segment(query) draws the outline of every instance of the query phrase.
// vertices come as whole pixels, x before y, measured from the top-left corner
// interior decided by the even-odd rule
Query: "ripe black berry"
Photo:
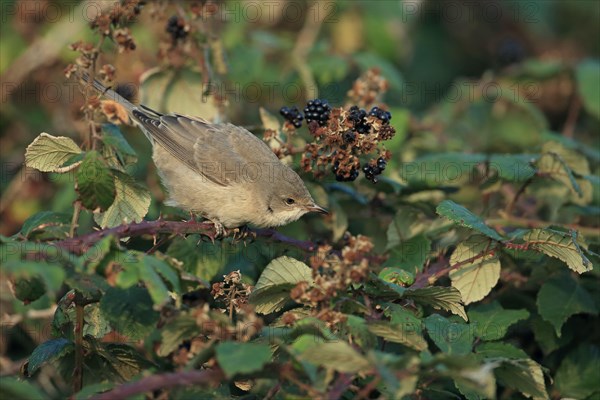
[[[373,107],[369,113],[370,116],[373,116],[380,120],[384,125],[388,124],[391,119],[391,113],[387,111],[383,110],[378,107]]]
[[[371,127],[366,120],[367,113],[364,109],[360,109],[356,106],[351,106],[348,118],[353,124],[354,130],[360,134],[365,134],[369,132]]]
[[[188,31],[186,28],[185,21],[176,15],[172,15],[169,19],[167,23],[166,31],[171,34],[173,40],[184,39],[188,35]]]
[[[304,118],[302,114],[295,105],[294,107],[290,108],[286,107],[282,107],[280,110],[280,114],[288,121],[293,124],[296,128],[300,128],[302,125],[302,121]]]
[[[331,108],[327,101],[319,99],[309,100],[304,110],[305,115],[308,123],[312,121],[317,121],[320,126],[324,126],[326,125],[330,115]]]
[[[356,138],[356,133],[351,130],[349,130],[345,132],[344,131],[343,136],[344,142],[350,144],[354,143],[354,142]]]
[[[381,174],[385,170],[387,162],[381,157],[377,159],[377,164],[374,166],[368,163],[363,166],[363,172],[367,180],[371,181],[373,183],[377,183],[377,176]]]
[[[336,182],[337,181],[342,182],[353,181],[357,178],[359,174],[359,170],[354,168],[350,170],[350,173],[348,177],[344,176],[343,174],[339,173],[339,161],[335,161],[333,165],[332,170],[335,175]]]

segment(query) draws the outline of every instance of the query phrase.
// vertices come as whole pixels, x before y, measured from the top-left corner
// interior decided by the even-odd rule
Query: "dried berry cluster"
[[[350,104],[355,104],[360,107],[367,108],[371,107],[377,103],[381,103],[383,94],[388,90],[389,86],[387,80],[380,75],[380,71],[376,68],[372,68],[367,71],[358,79],[354,83],[351,89],[348,91],[347,96]]]
[[[233,271],[224,277],[223,282],[217,282],[213,284],[211,293],[216,300],[224,303],[224,308],[229,309],[231,314],[234,310],[237,312],[248,302],[248,297],[253,287],[242,282],[240,271]]]
[[[337,108],[333,109],[327,126],[310,125],[309,129],[316,140],[306,146],[301,163],[304,170],[308,172],[312,171],[315,176],[324,176],[325,168],[330,164],[337,181],[352,181],[357,178],[361,169],[360,156],[377,153],[378,157],[364,163],[363,170],[367,179],[373,182],[378,181],[374,178],[385,169],[385,165],[391,156],[389,152],[380,147],[381,142],[388,140],[394,136],[396,130],[388,124],[392,116],[389,112],[375,107],[368,112],[353,105],[350,109]]]
[[[338,294],[345,293],[351,286],[365,281],[368,277],[370,260],[374,257],[370,254],[373,248],[373,244],[369,238],[361,235],[353,236],[347,233],[344,237],[344,246],[341,251],[334,251],[330,245],[324,245],[319,247],[316,254],[310,258],[310,264],[313,270],[313,284],[302,282],[296,285],[290,294],[291,298],[300,303],[310,306],[316,317],[326,322],[332,328],[343,319],[343,316],[331,307],[331,302]],[[293,315],[284,315],[282,320],[286,323],[292,323],[295,319]]]

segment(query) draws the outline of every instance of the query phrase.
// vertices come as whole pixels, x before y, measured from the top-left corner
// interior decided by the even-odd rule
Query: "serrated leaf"
[[[366,358],[355,350],[347,343],[343,341],[327,342],[319,342],[311,341],[296,358],[302,361],[312,363],[312,364],[344,373],[354,373],[369,368],[370,364]]]
[[[37,231],[47,230],[51,230],[57,234],[53,238],[65,237],[70,227],[71,215],[66,213],[60,213],[49,211],[43,211],[38,213],[37,213],[30,217],[24,222],[19,234],[27,238]]]
[[[562,361],[555,375],[555,385],[562,397],[581,399],[586,399],[594,393],[600,393],[600,381],[597,374],[600,370],[600,348],[596,345],[584,344],[568,354]]]
[[[460,291],[464,305],[466,305],[483,299],[492,289],[497,283],[500,276],[500,262],[494,251],[495,245],[487,237],[479,236],[474,236],[463,242],[459,243],[450,258],[450,265],[454,268],[449,275],[453,286]]]
[[[154,311],[152,307],[152,301],[146,289],[139,287],[131,287],[127,289],[123,289],[116,287],[112,287],[106,291],[100,301],[100,309],[103,315],[110,323],[111,327],[121,334],[134,341],[145,337],[153,331],[159,318],[158,312]]]
[[[8,260],[0,264],[0,269],[6,273],[12,280],[27,279],[41,279],[47,291],[52,292],[58,291],[63,283],[66,275],[64,269],[61,265],[39,261]],[[4,246],[0,251],[5,250]],[[0,253],[1,254],[8,254],[6,253]]]
[[[448,354],[461,355],[467,354],[472,352],[474,337],[469,325],[461,322],[453,322],[437,314],[433,314],[423,320],[427,331],[428,335],[433,341],[439,349]]]
[[[115,182],[112,174],[101,155],[96,151],[89,151],[84,158],[76,173],[77,187],[81,203],[87,210],[97,210],[95,209],[105,210],[110,207],[115,199]]]
[[[566,234],[561,232],[543,229],[533,229],[523,236],[523,239],[526,243],[529,249],[537,250],[551,257],[558,258],[567,264],[570,269],[580,274],[592,270],[593,267],[591,262],[585,255],[582,250],[580,245],[574,240],[572,235]]]
[[[183,263],[183,269],[188,272],[201,279],[209,281],[226,265],[230,255],[221,247],[217,247],[210,243],[204,241],[200,241],[200,235],[190,235],[184,238],[177,238],[172,241],[167,251],[168,255]]]
[[[70,138],[61,136],[57,137],[42,132],[26,149],[25,158],[25,162],[27,166],[43,172],[56,172],[71,158],[75,155],[82,153],[81,148]]]
[[[375,335],[371,333],[368,327],[367,323],[364,318],[359,317],[355,315],[345,314],[346,320],[342,325],[343,327],[343,331],[347,331],[349,335],[351,335],[353,343],[357,344],[360,348],[365,349],[371,349],[377,345],[377,339]]]
[[[383,321],[379,321],[377,322],[370,322],[367,326],[370,332],[390,342],[402,344],[415,350],[420,351],[427,349],[427,343],[420,333],[420,328],[418,332],[412,327],[397,324],[393,324]]]
[[[404,297],[413,299],[416,302],[429,305],[436,309],[443,309],[461,317],[467,322],[468,318],[463,306],[460,292],[455,287],[448,287],[432,286],[430,287],[415,289],[407,289],[404,293]]]
[[[504,239],[497,232],[485,224],[483,220],[464,207],[450,200],[445,200],[440,203],[436,209],[436,212],[440,215],[445,217],[457,224],[477,231],[497,241],[501,241]]]
[[[104,145],[103,154],[108,159],[114,158],[119,164],[115,165],[114,161],[111,165],[116,166],[121,166],[123,167],[135,163],[137,159],[137,154],[127,141],[120,130],[119,127],[113,124],[102,124],[102,141]]]
[[[533,360],[528,359],[526,360],[502,360],[502,365],[495,370],[496,377],[506,386],[517,390],[522,393],[527,397],[535,399],[549,399],[545,385],[543,372],[541,366]]]
[[[488,304],[479,305],[470,308],[468,312],[469,320],[471,325],[474,329],[475,336],[480,339],[486,341],[498,340],[503,338],[506,334],[509,327],[514,324],[529,317],[529,312],[524,309],[514,310],[505,310],[498,302],[493,302]]]
[[[537,305],[538,311],[542,318],[550,323],[554,326],[557,336],[561,338],[561,330],[562,326],[570,316],[582,313],[597,315],[598,311],[595,303],[589,293],[572,277],[570,273],[564,271],[547,280],[542,286],[537,297]]]
[[[181,314],[164,327],[161,329],[161,343],[157,351],[157,355],[161,357],[165,357],[178,348],[181,343],[185,340],[189,340],[197,336],[201,333],[201,328],[199,327],[195,316],[188,314]]]
[[[215,349],[216,357],[220,367],[228,378],[230,378],[238,374],[247,374],[259,371],[263,368],[263,366],[271,360],[272,354],[268,344],[256,343],[226,342],[222,342],[217,345]]]
[[[298,282],[307,282],[312,283],[312,270],[305,264],[288,256],[283,256],[273,260],[266,266],[257,283],[250,297],[250,302],[256,306],[256,311],[263,314],[267,314],[281,309],[289,299],[289,292]]]
[[[141,373],[145,369],[153,367],[153,364],[147,360],[133,347],[122,343],[102,343],[103,351],[99,353],[106,361],[110,368],[114,369],[122,379],[124,381],[128,381]]]
[[[30,376],[34,374],[43,364],[64,356],[74,350],[74,346],[73,342],[64,338],[59,338],[55,339],[52,339],[43,343],[36,348],[29,357],[27,371]]]
[[[600,90],[597,89],[600,87],[600,61],[592,59],[587,59],[578,64],[575,70],[575,76],[576,78],[578,91],[583,101],[584,106],[586,110],[600,120]]]
[[[117,226],[129,222],[139,222],[146,214],[150,205],[151,199],[149,192],[144,188],[135,182],[131,176],[115,171],[114,178],[116,193],[114,201],[110,207],[103,213],[95,214],[94,218],[97,224],[104,228]]]
[[[485,342],[477,345],[475,352],[485,358],[492,359],[500,358],[517,359],[526,359],[529,357],[526,352],[521,349],[514,346],[508,343],[498,342]]]

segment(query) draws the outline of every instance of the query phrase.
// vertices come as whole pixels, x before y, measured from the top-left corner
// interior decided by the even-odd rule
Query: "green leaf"
[[[401,268],[414,273],[421,271],[426,260],[427,260],[431,247],[431,241],[423,235],[418,235],[402,242],[396,246],[390,249],[389,257],[383,265],[390,267]]]
[[[47,291],[54,293],[59,290],[63,283],[66,275],[62,266],[56,264],[38,261],[9,260],[0,264],[0,269],[6,273],[17,285],[19,280],[26,280],[30,282],[27,286],[28,288],[27,293],[32,294],[28,290],[32,290],[39,286],[31,280],[41,279]],[[1,247],[0,251],[4,251],[5,247]],[[27,299],[32,301],[36,299]],[[6,253],[0,253],[1,254],[8,254]]]
[[[70,159],[75,155],[82,153],[80,147],[71,139],[67,137],[55,137],[46,133],[42,133],[26,148],[25,158],[25,162],[27,166],[43,172],[58,172],[60,168]]]
[[[288,256],[283,256],[273,260],[266,266],[250,296],[250,302],[256,306],[256,311],[263,314],[267,314],[281,309],[290,299],[289,294],[290,290],[300,282],[307,282],[312,283],[312,270],[305,264]]]
[[[431,286],[430,287],[415,289],[408,288],[404,293],[404,297],[413,299],[416,302],[429,305],[436,309],[443,309],[461,317],[467,322],[468,318],[463,306],[460,292],[456,288],[450,287]]]
[[[586,110],[600,120],[600,90],[597,89],[600,88],[600,61],[592,59],[587,59],[578,64],[575,70],[578,91],[583,101],[584,106]]]
[[[190,235],[184,238],[177,238],[172,241],[167,251],[168,255],[183,263],[183,269],[197,277],[204,280],[209,281],[226,265],[230,255],[223,246],[219,247],[207,242],[200,240],[200,235]]]
[[[477,345],[476,349],[476,353],[481,356],[485,358],[492,359],[502,358],[513,359],[526,359],[529,357],[526,352],[521,349],[514,346],[508,343],[498,342],[484,342]]]
[[[348,217],[346,213],[343,208],[336,200],[334,196],[329,196],[329,202],[330,212],[332,215],[332,227],[333,235],[332,240],[335,242],[342,238],[342,237],[348,228]]]
[[[526,243],[529,249],[539,251],[551,257],[558,258],[567,264],[570,269],[580,274],[592,270],[593,266],[591,262],[584,254],[579,243],[570,234],[544,229],[533,229],[524,235],[523,239]]]
[[[600,395],[600,381],[598,378],[598,371],[600,371],[600,348],[596,345],[584,344],[568,354],[562,361],[555,376],[555,386],[563,398],[569,398],[584,399],[595,393]]]
[[[447,218],[457,224],[477,231],[497,241],[501,241],[504,239],[497,232],[485,224],[483,220],[469,211],[468,209],[450,200],[445,200],[439,204],[436,210],[438,214]]]
[[[529,312],[524,309],[514,310],[506,310],[497,302],[479,305],[469,308],[468,315],[471,326],[474,327],[474,333],[477,338],[486,341],[498,340],[503,338],[506,334],[509,327],[514,324],[529,317]]]
[[[216,354],[216,358],[221,368],[229,379],[238,374],[247,374],[259,371],[271,360],[272,354],[269,345],[260,343],[223,342],[217,345],[215,349]]]
[[[327,342],[317,342],[313,340],[309,342],[307,346],[303,348],[297,358],[302,361],[343,373],[355,373],[370,367],[370,362],[362,355],[355,350],[347,343],[343,341]],[[297,341],[291,346],[298,349]]]
[[[112,163],[113,166],[127,166],[137,162],[137,154],[127,141],[121,132],[118,126],[111,124],[102,124],[102,142],[104,143],[103,154],[106,159],[118,161],[118,164]]]
[[[151,199],[149,192],[144,188],[135,182],[131,176],[123,173],[115,172],[114,177],[114,181],[116,192],[114,201],[110,207],[103,213],[95,214],[94,219],[101,227],[113,227],[130,222],[139,222],[146,214],[150,205]]]
[[[522,182],[534,176],[536,171],[534,167],[530,164],[539,156],[531,154],[507,154],[505,155],[492,155],[489,160],[489,169],[497,173],[498,177],[506,181],[515,182]]]
[[[355,343],[363,349],[369,349],[374,348],[377,344],[377,339],[375,335],[371,333],[368,327],[367,323],[364,318],[359,317],[355,315],[350,315],[345,315],[346,321],[342,324],[343,328],[342,330],[343,332],[347,331],[348,335],[351,335],[353,343]]]
[[[70,227],[71,219],[71,215],[66,213],[60,213],[49,211],[44,211],[37,213],[30,217],[24,222],[19,234],[28,239],[33,234],[39,231],[46,231],[52,233],[52,238],[63,238],[67,237]]]
[[[473,170],[481,163],[485,162],[486,158],[485,154],[473,154],[448,152],[439,154],[430,154],[417,158],[411,162],[402,164],[398,174],[412,187],[421,188],[456,187],[463,186],[473,179]]]
[[[82,205],[89,210],[97,210],[95,209],[105,210],[110,207],[115,199],[115,182],[111,172],[101,155],[96,151],[90,151],[85,156],[82,163],[79,167],[76,174],[77,188]]]
[[[460,291],[464,305],[466,305],[483,299],[492,289],[497,283],[500,276],[500,262],[494,251],[496,245],[485,236],[478,235],[470,237],[467,241],[459,243],[452,255],[450,259],[450,264],[453,268],[449,275],[453,286]]]
[[[171,352],[175,351],[184,340],[190,340],[201,333],[200,327],[199,327],[195,316],[190,314],[181,314],[164,327],[161,329],[161,344],[157,351],[157,355],[161,357],[167,357]]]
[[[537,305],[538,311],[542,318],[550,323],[554,326],[557,336],[561,337],[561,330],[562,326],[570,316],[582,313],[597,315],[598,311],[597,307],[589,293],[566,270],[553,276],[544,283],[538,293],[537,300]]]
[[[474,337],[469,325],[461,322],[453,322],[437,314],[433,314],[426,318],[424,322],[429,336],[440,350],[448,354],[461,355],[468,354],[472,352]]]
[[[62,357],[71,352],[74,351],[74,346],[73,342],[64,338],[59,338],[55,339],[52,339],[43,343],[36,348],[29,357],[27,370],[29,375],[31,376],[44,364],[55,360]]]
[[[50,399],[51,397],[45,394],[30,382],[24,380],[20,380],[15,377],[9,376],[2,376],[0,379],[0,392],[3,396],[3,398],[14,400],[29,400],[34,399],[39,400]]]
[[[134,341],[147,337],[154,330],[159,318],[159,314],[152,307],[153,303],[146,289],[139,287],[131,287],[127,289],[123,289],[116,287],[112,287],[105,293],[100,302],[100,309],[102,313],[116,331]]]
[[[383,321],[379,321],[375,322],[371,322],[367,325],[370,332],[390,342],[402,344],[415,350],[420,351],[427,349],[427,343],[420,332],[420,327],[417,332],[412,325],[405,326],[397,324],[393,324]]]
[[[108,367],[113,369],[122,379],[124,381],[128,381],[140,374],[145,369],[153,367],[154,365],[143,357],[135,348],[129,345],[121,343],[99,343],[103,350],[97,352],[105,361],[108,365]]]
[[[526,360],[503,360],[502,365],[495,370],[496,376],[501,383],[506,386],[517,390],[522,393],[527,397],[531,397],[535,399],[549,399],[545,385],[543,372],[541,366],[533,360],[528,359]]]

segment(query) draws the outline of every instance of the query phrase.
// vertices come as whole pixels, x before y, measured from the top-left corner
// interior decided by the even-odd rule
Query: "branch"
[[[119,239],[147,235],[168,234],[184,235],[187,234],[200,234],[213,240],[215,235],[214,230],[214,225],[209,222],[183,221],[173,221],[158,220],[154,221],[147,221],[135,222],[107,229],[97,231],[84,235],[59,241],[55,243],[59,247],[75,254],[83,254],[88,250],[96,243],[106,237],[113,236]],[[259,237],[270,238],[275,241],[291,245],[307,252],[311,252],[316,249],[316,245],[309,241],[303,241],[288,237],[280,233],[273,229],[257,229],[250,232]]]
[[[91,397],[91,400],[103,400],[124,399],[134,395],[149,392],[160,389],[165,389],[179,386],[194,385],[207,385],[219,383],[224,377],[223,372],[218,368],[213,370],[189,371],[156,375],[152,375],[131,383],[127,383],[117,387],[112,390]]]

